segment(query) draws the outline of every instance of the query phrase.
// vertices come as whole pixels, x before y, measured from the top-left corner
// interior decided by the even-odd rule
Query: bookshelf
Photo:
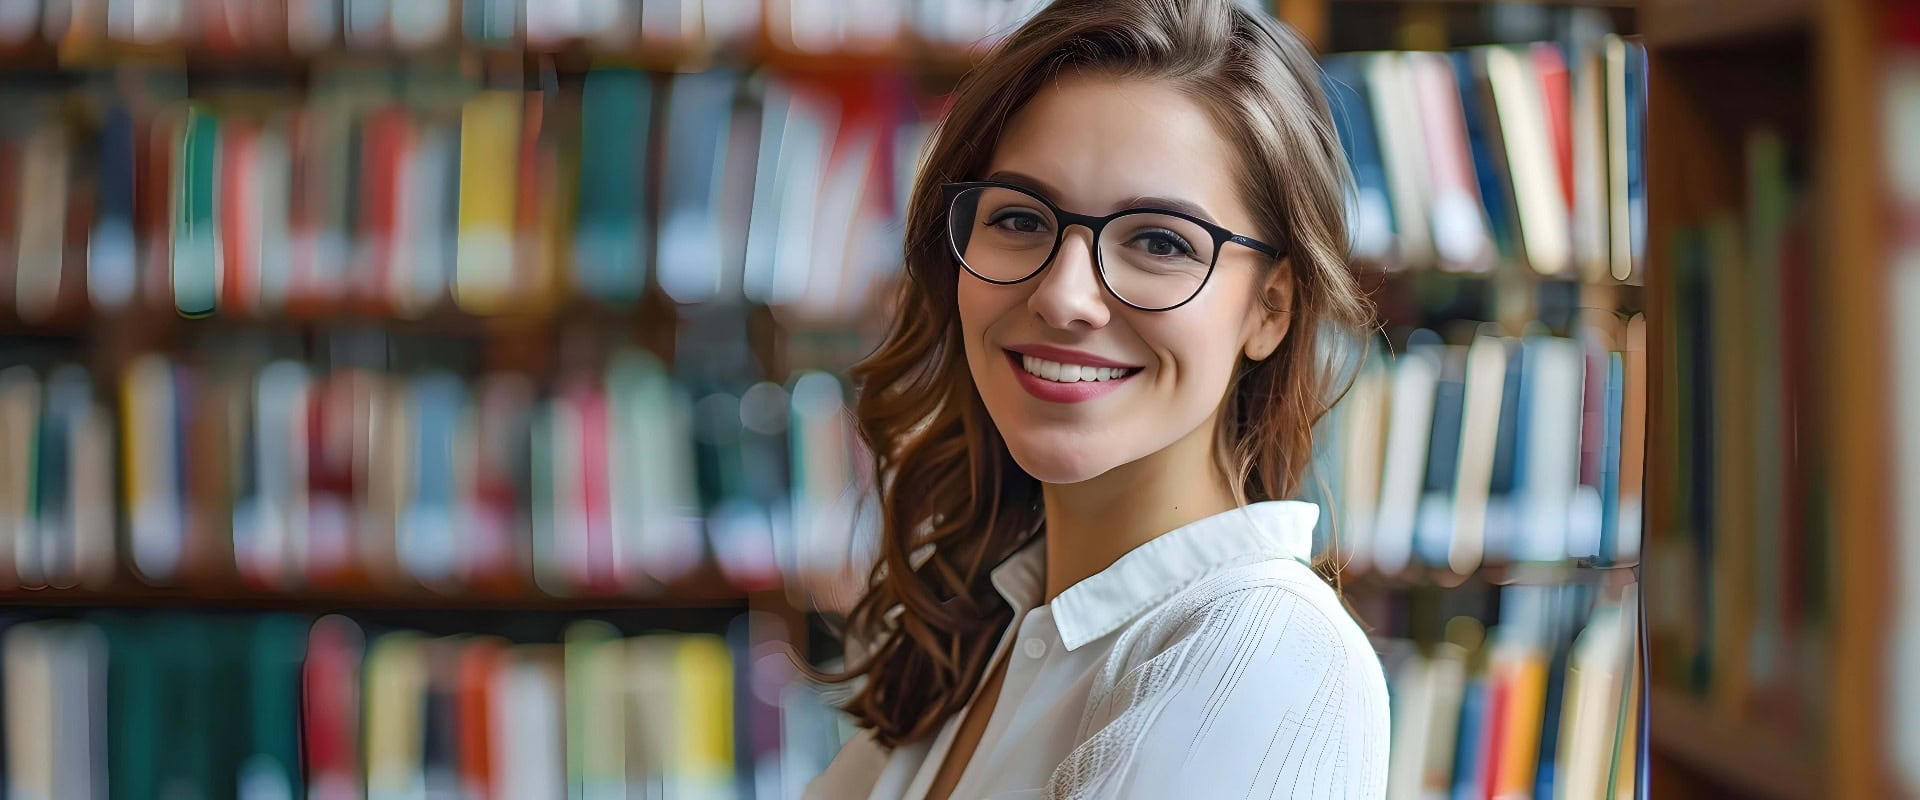
[[[608,211],[610,217],[637,218],[645,236],[644,273],[615,275],[611,288],[599,270],[621,254],[602,259],[532,255],[523,262],[536,265],[496,313],[476,313],[453,302],[467,270],[455,255],[439,254],[441,274],[429,277],[431,299],[422,307],[402,311],[377,270],[362,275],[359,256],[338,263],[333,286],[258,304],[248,299],[207,319],[182,319],[165,272],[140,261],[132,300],[116,308],[90,308],[71,272],[61,274],[53,310],[30,319],[19,313],[9,284],[0,311],[0,334],[7,344],[50,354],[33,358],[36,367],[80,362],[98,376],[93,395],[116,407],[130,384],[129,367],[156,350],[171,355],[185,385],[210,389],[225,369],[252,381],[269,361],[303,364],[315,386],[335,373],[350,372],[349,394],[360,381],[386,391],[409,391],[417,371],[457,363],[472,405],[481,405],[479,381],[498,371],[527,375],[538,388],[544,413],[572,414],[549,428],[550,437],[580,447],[579,420],[594,418],[590,409],[620,401],[616,390],[595,391],[595,382],[614,383],[606,361],[620,353],[651,352],[687,391],[726,395],[719,411],[733,413],[729,400],[744,408],[746,392],[772,386],[794,400],[795,426],[801,426],[800,382],[846,366],[880,315],[871,312],[873,291],[862,297],[847,286],[884,285],[892,276],[879,264],[835,285],[810,270],[853,253],[861,232],[890,229],[895,188],[908,176],[915,139],[935,110],[935,96],[971,61],[975,52],[964,47],[973,29],[842,42],[823,48],[799,48],[764,21],[717,41],[657,44],[639,40],[589,46],[573,40],[539,46],[509,37],[449,35],[430,47],[402,48],[380,40],[356,43],[334,39],[297,52],[282,41],[228,50],[167,44],[124,46],[92,33],[8,50],[0,78],[37,91],[68,92],[81,121],[65,131],[88,145],[105,129],[88,102],[124,102],[111,83],[91,85],[86,78],[133,79],[157,74],[182,81],[188,88],[166,102],[207,95],[210,101],[196,112],[248,122],[260,108],[346,107],[356,126],[373,115],[348,79],[395,80],[456,75],[464,92],[492,89],[542,97],[537,128],[500,125],[501,108],[433,98],[402,103],[404,128],[419,137],[441,135],[471,112],[487,148],[500,149],[499,137],[523,136],[535,145],[512,159],[523,167],[516,195],[537,199],[504,213],[487,202],[495,225],[511,216],[512,235],[529,237],[534,253],[579,248],[581,241],[553,231],[579,219],[546,220],[528,211],[557,206],[571,213],[600,198],[583,197],[570,183],[601,168],[635,171],[645,205]],[[450,644],[466,652],[477,638],[509,628],[536,631],[521,640],[522,692],[535,699],[552,692],[551,671],[595,663],[608,631],[589,630],[582,647],[583,661],[544,649],[564,637],[555,626],[573,617],[621,619],[619,635],[643,639],[655,625],[697,638],[725,631],[735,649],[735,670],[762,669],[784,651],[809,656],[821,618],[806,612],[810,603],[830,612],[845,604],[822,599],[843,589],[827,566],[783,561],[771,572],[756,551],[734,560],[731,571],[705,561],[726,559],[730,547],[717,536],[702,552],[703,568],[653,587],[622,592],[606,589],[606,576],[595,572],[575,587],[566,555],[544,560],[538,549],[488,578],[437,591],[420,588],[412,569],[432,573],[445,565],[417,566],[395,552],[404,549],[381,538],[370,550],[380,551],[372,566],[331,564],[347,577],[305,581],[310,588],[249,589],[227,568],[206,579],[175,579],[172,586],[147,586],[114,569],[97,588],[0,591],[0,610],[28,618],[79,619],[99,610],[110,624],[123,612],[171,619],[286,618],[363,622],[369,661],[379,638],[402,633],[377,661],[401,680],[436,648],[407,632],[459,639]],[[1645,276],[1623,246],[1608,251],[1634,268],[1616,276],[1596,277],[1580,268],[1534,264],[1512,255],[1444,266],[1431,258],[1398,258],[1360,264],[1392,330],[1380,344],[1401,347],[1425,328],[1423,355],[1450,362],[1474,346],[1503,351],[1517,368],[1531,348],[1547,351],[1562,375],[1581,375],[1593,387],[1622,385],[1610,377],[1608,358],[1617,356],[1623,369],[1634,350],[1626,334],[1627,316],[1642,309]],[[1587,650],[1622,698],[1631,697],[1632,609],[1640,571],[1636,548],[1614,542],[1603,556],[1555,552],[1565,546],[1549,540],[1532,564],[1511,561],[1490,550],[1486,562],[1457,571],[1428,554],[1396,571],[1377,570],[1348,584],[1357,601],[1387,610],[1379,618],[1412,617],[1407,608],[1452,614],[1501,631],[1497,669],[1517,673],[1534,669],[1548,652],[1570,661],[1572,649]],[[753,172],[782,153],[708,152],[703,147],[715,131],[744,130],[737,107],[714,113],[723,94],[727,104],[747,95],[750,113],[783,114],[790,151],[805,152],[819,128],[850,121],[806,169],[826,173],[820,180],[865,187],[858,197],[812,193],[782,211],[804,206],[861,210],[861,214],[821,222],[856,232],[844,242],[765,272],[776,273],[795,266],[812,279],[797,289],[764,274],[755,296],[753,269],[738,264],[756,260],[752,231],[762,223]],[[1318,42],[1347,42],[1328,33],[1357,32],[1368,47],[1441,48],[1562,39],[1576,10],[1594,10],[1623,34],[1637,31],[1631,2],[1542,3],[1518,16],[1518,38],[1504,38],[1487,21],[1506,14],[1500,4],[1327,2],[1323,0],[1281,0],[1278,11]],[[681,209],[679,203],[720,221],[715,228],[743,234],[745,253],[727,252],[727,272],[703,299],[670,298],[669,281],[686,290],[684,271],[669,277],[659,271],[706,263],[662,241],[667,226],[650,223]],[[1597,390],[1590,394],[1556,396],[1556,424],[1569,438],[1553,456],[1571,456],[1574,449],[1597,468],[1578,490],[1590,488],[1623,518],[1632,518],[1631,505],[1616,505],[1600,484],[1608,457],[1608,441],[1621,446],[1632,437],[1584,430],[1583,411],[1603,430],[1602,415],[1622,412]],[[636,126],[653,131],[644,148],[608,159],[581,138],[581,130],[603,122],[584,84],[617,71],[615,92],[652,112]],[[820,528],[853,528],[853,520],[820,510],[834,500],[834,478],[857,471],[857,453],[826,453],[825,476],[806,474],[795,457],[781,478],[814,492]],[[195,541],[228,542],[250,537],[217,521],[246,490],[209,480],[183,490],[192,506],[214,510],[187,535]],[[1627,765],[1616,772],[1606,764],[1585,765],[1628,792],[1633,779],[1636,710],[1624,699],[1606,717],[1619,722],[1624,736],[1607,727],[1605,741],[1591,751]],[[702,486],[726,483],[759,501],[770,501],[749,457],[703,451],[687,469],[701,472]],[[673,169],[687,150],[726,176],[718,196],[677,187]],[[311,160],[324,178],[359,170],[382,147],[362,142],[360,150],[323,151]],[[817,725],[808,707],[794,707],[795,724],[776,740],[800,730],[795,749],[826,749],[832,727]],[[1415,643],[1407,636],[1402,655],[1437,655],[1441,668],[1468,669],[1467,648],[1449,649],[1434,636]],[[354,232],[383,229],[388,220],[365,221],[340,210],[366,199],[356,196],[344,204],[332,198],[320,224]],[[244,474],[247,459],[209,457],[189,444],[173,443],[181,462],[220,463],[230,476]],[[1515,777],[1487,778],[1488,790],[1519,791],[1531,778],[1522,757],[1504,770]],[[607,524],[579,524],[583,532],[554,534],[570,546],[601,547]],[[1452,425],[1421,424],[1402,438],[1421,447],[1463,427],[1456,418]],[[1599,347],[1576,353],[1572,346],[1595,338],[1583,314],[1616,317]],[[1427,71],[1454,69],[1447,56],[1394,54],[1380,56],[1381,62],[1419,61]],[[382,442],[388,430],[347,413],[345,427],[374,445]],[[416,482],[417,476],[355,473],[346,482],[359,487]],[[258,401],[229,406],[256,427],[272,405]],[[531,490],[517,495],[510,513],[544,518]],[[341,494],[338,464],[310,467],[329,484],[318,492]],[[315,776],[352,781],[352,763],[321,763]],[[417,428],[443,418],[447,404],[400,419]],[[1016,12],[1021,3],[984,2],[982,19]],[[115,410],[112,419],[139,434],[153,431],[151,420],[122,419]],[[412,249],[386,266],[407,269],[428,260]],[[1517,125],[1513,128],[1546,142],[1550,123]],[[1445,492],[1450,485],[1438,478],[1418,485],[1420,496]],[[703,494],[700,511],[720,518],[725,505]],[[165,239],[170,229],[165,216],[141,235]],[[557,581],[563,592],[537,591],[533,574]],[[1535,720],[1543,742],[1557,738],[1554,722]],[[849,552],[847,541],[811,542],[827,552]],[[522,126],[537,115],[530,104],[509,115]],[[501,0],[473,0],[463,8],[515,7]],[[329,641],[327,668],[338,668],[339,641]],[[651,418],[640,430],[689,428]],[[1561,696],[1557,681],[1540,693],[1550,706]],[[272,431],[301,431],[298,423],[276,418]],[[421,163],[465,177],[459,163]],[[1438,632],[1445,620],[1420,615],[1419,624]],[[848,110],[845,118],[824,115],[820,108],[837,104]],[[617,490],[587,502],[617,507]],[[381,181],[380,175],[355,173],[346,183]],[[73,158],[90,164],[98,152],[81,147]],[[325,411],[315,410],[320,430],[334,429]],[[438,496],[420,504],[429,515],[440,512]],[[245,445],[216,439],[228,457]],[[728,75],[726,87],[702,82],[713,74]],[[744,771],[757,766],[743,753],[734,766]],[[728,434],[741,434],[750,427],[744,415]],[[632,75],[617,68],[645,74],[646,96]],[[48,628],[49,638],[69,637],[69,629]],[[217,546],[210,551],[215,560],[235,560]],[[1489,740],[1486,755],[1503,749],[1503,740]],[[1632,222],[1610,218],[1608,224],[1623,232]],[[553,514],[556,529],[570,524],[565,514]],[[677,107],[683,85],[693,105]],[[459,231],[467,223],[442,220],[441,226]],[[1375,26],[1389,16],[1408,24]],[[702,125],[683,124],[695,115],[708,117]],[[236,344],[244,357],[225,362]],[[568,7],[536,2],[525,9]],[[627,159],[650,158],[649,166],[636,166]],[[394,510],[383,505],[373,509],[390,518]],[[748,693],[735,692],[734,701],[747,704]],[[1557,661],[1552,682],[1566,675]],[[521,625],[526,617],[538,617],[541,625]],[[558,389],[570,386],[588,387],[572,394]],[[774,547],[776,560],[793,556]],[[1541,58],[1558,52],[1543,44]],[[836,157],[848,151],[872,157]],[[109,483],[116,496],[127,486]],[[833,440],[835,429],[814,442]],[[603,508],[581,512],[591,519]],[[318,442],[326,436],[300,432]],[[1629,51],[1636,43],[1616,40]],[[16,165],[0,163],[0,174]],[[1465,380],[1446,380],[1455,389]]]
[[[1655,787],[1723,796],[1876,798],[1902,795],[1892,778],[1889,638],[1893,635],[1891,562],[1898,550],[1887,464],[1893,464],[1884,232],[1881,68],[1896,5],[1868,1],[1723,3],[1650,1],[1644,9],[1650,53],[1649,313],[1656,363],[1650,485],[1665,488],[1649,496],[1649,579],[1655,642],[1653,709]],[[1781,450],[1765,433],[1750,439],[1733,433],[1740,425],[1779,419],[1771,406],[1725,414],[1725,399],[1690,407],[1701,391],[1742,393],[1749,380],[1780,381],[1801,447]],[[1793,662],[1748,654],[1767,653],[1783,620],[1792,642]],[[1749,313],[1728,305],[1742,277],[1756,287]],[[1671,617],[1673,605],[1698,602],[1700,617]],[[1768,221],[1784,188],[1791,215]],[[1786,301],[1776,317],[1767,298]]]

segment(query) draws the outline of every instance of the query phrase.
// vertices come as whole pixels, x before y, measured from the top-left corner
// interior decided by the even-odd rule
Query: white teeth
[[[1060,363],[1023,355],[1021,361],[1022,368],[1029,373],[1050,381],[1065,383],[1111,381],[1127,376],[1131,370]]]

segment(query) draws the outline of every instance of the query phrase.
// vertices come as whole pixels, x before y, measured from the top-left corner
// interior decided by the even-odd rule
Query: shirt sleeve
[[[1117,678],[1110,689],[1090,697],[1080,743],[1052,776],[1049,798],[1377,798],[1385,795],[1389,733],[1387,690],[1378,657],[1327,587],[1279,584],[1237,590],[1208,603],[1179,623],[1164,647]]]

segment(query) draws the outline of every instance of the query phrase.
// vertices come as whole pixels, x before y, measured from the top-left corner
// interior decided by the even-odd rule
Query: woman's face
[[[1049,266],[1021,284],[996,285],[959,270],[958,304],[971,376],[1015,460],[1034,478],[1057,485],[1085,481],[1194,437],[1209,438],[1240,357],[1270,356],[1286,333],[1286,315],[1265,311],[1261,291],[1275,308],[1290,308],[1291,281],[1266,267],[1270,259],[1249,248],[1226,243],[1197,297],[1171,311],[1143,311],[1123,303],[1103,287],[1094,261],[1091,236],[1084,227],[1071,226]],[[1010,120],[985,178],[1028,187],[1067,212],[1099,216],[1139,206],[1188,207],[1197,215],[1241,235],[1273,242],[1257,228],[1234,188],[1239,156],[1203,106],[1167,84],[1070,74],[1048,84]],[[1037,226],[1029,221],[997,222],[1030,236]]]

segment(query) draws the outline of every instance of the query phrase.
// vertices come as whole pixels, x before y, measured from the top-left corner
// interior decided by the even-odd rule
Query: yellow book
[[[461,112],[458,227],[454,298],[461,308],[472,313],[498,313],[512,297],[512,282],[522,93],[491,89],[476,94],[466,102]]]
[[[1535,783],[1548,665],[1546,655],[1533,647],[1518,647],[1500,659],[1507,686],[1506,710],[1502,740],[1493,744],[1500,749],[1500,767],[1493,796],[1497,798],[1531,797]]]
[[[599,620],[583,620],[569,625],[565,637],[565,691],[567,711],[566,744],[570,793],[576,797],[610,797],[625,792],[627,748],[622,704],[612,701],[619,690],[619,677],[627,671],[626,649],[612,625]]]
[[[682,636],[675,658],[676,685],[684,710],[679,719],[679,747],[677,769],[680,784],[691,796],[720,796],[730,784],[734,772],[732,691],[733,667],[729,649],[721,637],[708,634]]]
[[[395,632],[378,637],[366,656],[364,679],[365,771],[370,796],[408,796],[424,790],[423,717],[426,686],[426,667],[421,636],[408,632]]]

